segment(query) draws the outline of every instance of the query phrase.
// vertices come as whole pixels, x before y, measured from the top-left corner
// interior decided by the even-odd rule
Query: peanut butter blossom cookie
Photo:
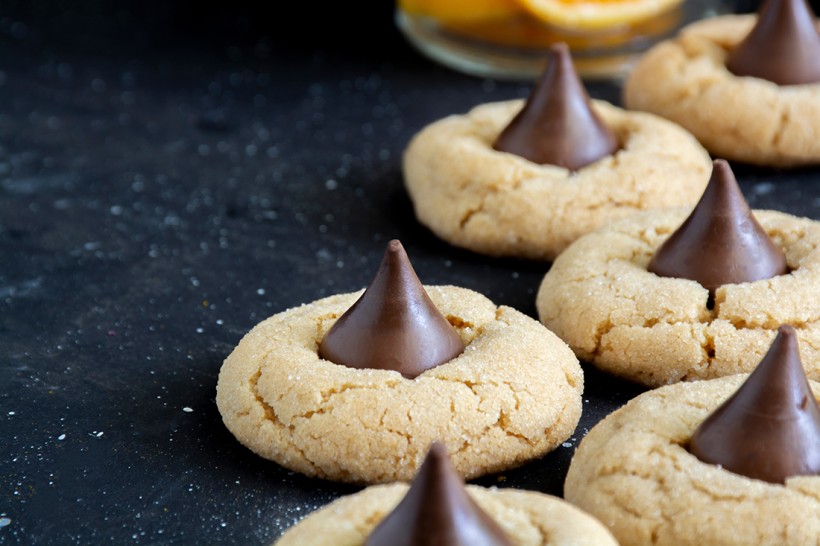
[[[622,546],[652,544],[662,546],[760,546],[815,545],[820,537],[820,409],[816,400],[820,393],[820,383],[807,381],[794,329],[784,326],[753,373],[667,386],[643,393],[593,427],[581,442],[570,464],[565,484],[565,498],[608,526]]]
[[[727,15],[704,20],[684,28],[676,38],[658,44],[642,56],[625,83],[624,102],[628,108],[657,114],[688,128],[713,155],[760,165],[785,166],[820,163],[820,141],[816,136],[816,128],[820,120],[820,37],[815,16],[804,0],[768,0],[761,5],[757,15]]]
[[[578,357],[612,373],[652,387],[684,380],[704,379],[751,371],[768,348],[780,324],[793,324],[801,340],[808,377],[820,381],[820,256],[820,222],[773,211],[751,211],[727,162],[715,159],[712,179],[694,210],[676,209],[646,212],[606,226],[577,240],[555,261],[541,283],[536,302],[540,320],[573,348]]]
[[[402,158],[405,183],[419,221],[448,243],[484,254],[551,260],[576,238],[609,221],[644,209],[694,204],[708,180],[709,155],[691,135],[676,125],[651,114],[626,111],[603,101],[591,101],[576,73],[565,44],[553,47],[547,68],[526,101],[517,100],[480,105],[464,115],[453,115],[430,124],[413,137]]]
[[[289,529],[274,546],[437,546],[585,546],[617,546],[609,531],[594,518],[558,498],[535,492],[508,489],[500,490],[465,485],[451,464],[442,445],[434,442],[412,483],[371,486],[356,494],[341,498],[309,516]]]
[[[274,315],[253,328],[224,362],[218,381],[216,402],[225,424],[238,440],[255,452],[290,469],[311,476],[356,483],[373,483],[412,479],[432,441],[441,441],[449,451],[458,473],[468,478],[513,467],[552,451],[572,434],[580,417],[583,378],[579,362],[569,347],[537,321],[509,307],[498,306],[476,292],[453,286],[422,286],[399,240],[389,242],[381,266],[366,291],[332,296]]]

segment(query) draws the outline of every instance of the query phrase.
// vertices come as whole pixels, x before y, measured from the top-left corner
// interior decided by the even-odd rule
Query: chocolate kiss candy
[[[774,277],[788,271],[784,254],[771,240],[754,217],[727,162],[719,159],[714,161],[711,178],[700,200],[686,220],[656,251],[648,266],[648,270],[660,276],[683,278],[695,280],[708,289],[712,298],[718,287],[727,284],[747,282]]]
[[[820,408],[810,389],[799,355],[796,334],[791,326],[780,326],[777,336],[764,358],[735,394],[714,411],[695,431],[690,443],[690,452],[703,462],[720,465],[727,470],[752,478],[774,483],[782,483],[791,476],[820,474]]]
[[[805,0],[767,0],[758,11],[757,22],[745,39],[737,45],[727,58],[726,65],[729,71],[738,76],[750,76],[768,80],[779,85],[794,85],[820,82],[820,36],[815,25],[815,17]]]
[[[409,378],[413,378],[428,369],[449,361],[463,352],[464,346],[458,333],[441,314],[430,299],[415,273],[403,247],[398,240],[392,240],[388,244],[382,263],[370,285],[359,299],[341,316],[326,334],[319,347],[319,356],[335,363],[355,368],[385,369],[394,370]]]
[[[561,43],[551,47],[547,67],[528,98],[522,109],[502,131],[493,145],[494,149],[518,155],[535,163],[556,165],[571,170],[579,169],[617,151],[619,147],[617,138],[592,109],[588,96],[575,70],[566,44]]]
[[[405,496],[395,509],[376,527],[365,542],[365,546],[511,546],[512,544],[503,531],[469,496],[460,477],[452,467],[443,444],[433,443],[419,471]]]

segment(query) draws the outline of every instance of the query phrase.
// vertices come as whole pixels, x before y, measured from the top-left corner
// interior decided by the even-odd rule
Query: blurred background
[[[6,46],[6,54],[0,49],[0,62],[14,62],[8,46],[15,44],[38,50],[88,53],[98,57],[122,57],[147,55],[153,53],[206,53],[215,57],[237,56],[237,48],[263,62],[267,55],[287,55],[289,51],[317,50],[353,52],[372,59],[386,59],[419,54],[407,47],[407,42],[395,25],[396,2],[386,1],[359,3],[323,1],[315,2],[296,1],[287,3],[240,0],[225,2],[141,2],[137,0],[110,1],[102,0],[5,0],[0,5],[0,48]],[[737,12],[753,11],[758,6],[755,0],[728,0],[720,3]],[[413,4],[437,5],[433,3],[413,0]],[[812,0],[811,5],[817,10],[820,0]]]

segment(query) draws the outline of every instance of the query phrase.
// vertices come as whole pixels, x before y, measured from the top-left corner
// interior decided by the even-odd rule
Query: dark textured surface
[[[241,2],[195,11],[170,4],[29,2],[5,2],[0,11],[0,544],[42,544],[266,544],[306,513],[355,488],[300,477],[250,453],[225,430],[213,402],[219,365],[247,330],[266,316],[330,294],[358,289],[370,282],[389,238],[401,239],[422,282],[466,286],[535,317],[534,295],[549,264],[489,259],[450,247],[417,225],[401,181],[400,156],[410,136],[427,123],[485,102],[525,96],[529,86],[475,79],[438,67],[417,55],[394,30],[387,4],[374,15],[380,26],[371,30],[355,13],[345,20],[339,7],[306,29],[279,14]],[[559,495],[574,446],[592,425],[641,389],[587,368],[584,413],[579,429],[565,447],[518,470],[477,480],[480,484],[530,488]],[[735,165],[735,172],[751,205],[820,218],[818,169],[784,172]],[[618,102],[618,85],[592,84],[590,95]],[[313,15],[307,5],[296,16]]]

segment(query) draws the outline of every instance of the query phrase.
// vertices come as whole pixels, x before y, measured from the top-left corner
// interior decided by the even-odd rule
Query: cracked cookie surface
[[[418,220],[442,239],[454,245],[491,256],[511,256],[551,261],[574,239],[604,223],[645,209],[693,204],[700,198],[711,172],[711,162],[707,153],[691,135],[676,125],[651,114],[626,111],[603,101],[592,101],[595,110],[615,133],[621,146],[619,151],[574,172],[551,165],[540,165],[515,155],[494,150],[491,144],[524,103],[520,100],[479,105],[464,115],[453,115],[430,124],[413,137],[403,156],[404,180]]]
[[[701,21],[684,28],[675,39],[662,42],[647,51],[632,70],[624,86],[624,103],[628,108],[654,113],[677,123],[690,131],[715,156],[754,164],[774,166],[791,166],[820,163],[820,143],[815,129],[820,122],[820,84],[781,86],[759,78],[734,76],[725,66],[727,55],[748,33],[754,24],[755,15],[727,15]]]
[[[724,285],[716,290],[714,308],[707,308],[708,290],[694,280],[658,276],[648,271],[647,266],[656,250],[690,213],[689,208],[642,213],[602,228],[577,240],[553,264],[541,283],[536,300],[539,320],[571,346],[578,357],[606,371],[649,386],[656,386],[681,381],[705,379],[751,371],[766,353],[781,324],[790,324],[796,329],[804,365],[809,379],[820,381],[820,222],[773,211],[754,211],[755,217],[778,247],[784,251],[790,273],[756,282]]]
[[[225,425],[245,447],[288,468],[310,476],[355,483],[374,483],[413,479],[432,441],[441,441],[447,448],[454,467],[467,479],[513,467],[551,451],[572,434],[580,417],[583,377],[579,362],[569,347],[539,322],[509,307],[494,305],[489,299],[471,290],[450,286],[425,286],[431,300],[460,334],[466,348],[461,355],[410,380],[393,371],[349,368],[321,359],[316,351],[320,341],[338,317],[357,300],[361,292],[332,296],[276,314],[254,327],[227,358],[220,371],[216,400]]]
[[[517,546],[618,546],[609,531],[596,519],[561,499],[537,492],[508,489],[483,488],[478,486],[467,485],[468,493],[484,511],[499,524]],[[308,544],[315,546],[363,546],[367,537],[373,529],[399,502],[407,492],[408,486],[404,484],[370,486],[361,492],[339,499],[307,517],[289,530],[276,542],[274,546],[297,546]]]
[[[564,498],[595,516],[610,529],[623,546],[651,544],[655,545],[818,546],[820,538],[820,476],[791,477],[782,485],[751,479],[702,462],[687,451],[686,446],[696,427],[740,386],[748,374],[740,374],[730,377],[666,386],[641,394],[597,424],[581,441],[571,462],[565,484]],[[820,383],[810,382],[816,398],[820,394]]]

